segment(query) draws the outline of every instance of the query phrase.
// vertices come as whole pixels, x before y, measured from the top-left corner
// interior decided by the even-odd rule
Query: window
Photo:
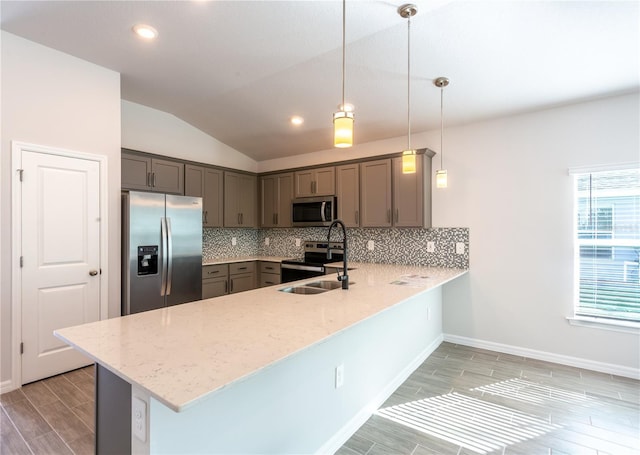
[[[575,268],[576,272],[575,309],[575,316],[605,318],[611,320],[640,322],[640,168],[574,174],[576,219],[574,235],[575,243]]]

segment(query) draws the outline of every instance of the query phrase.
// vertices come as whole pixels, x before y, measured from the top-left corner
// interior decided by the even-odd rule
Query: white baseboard
[[[514,355],[566,365],[614,375],[622,376],[634,379],[640,379],[640,370],[620,365],[600,362],[543,351],[536,350],[487,341],[464,337],[454,335],[444,334],[444,341],[467,346],[473,347]]]
[[[18,388],[19,387],[14,387],[13,382],[11,379],[0,382],[0,394],[6,393]]]
[[[372,415],[394,392],[438,347],[444,340],[443,335],[440,335],[428,346],[381,391],[368,405],[363,408],[329,440],[316,452],[317,455],[335,453]]]

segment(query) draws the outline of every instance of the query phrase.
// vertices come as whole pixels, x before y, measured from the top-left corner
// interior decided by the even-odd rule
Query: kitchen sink
[[[309,295],[324,293],[325,292],[336,289],[341,288],[342,283],[337,281],[321,280],[323,281],[316,281],[293,286],[286,287],[279,289],[279,291],[289,293]],[[350,282],[350,285],[356,283]]]

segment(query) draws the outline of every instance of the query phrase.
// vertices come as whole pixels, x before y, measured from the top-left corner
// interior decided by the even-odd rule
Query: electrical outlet
[[[431,319],[431,311],[430,307],[427,307],[427,321],[430,321]]]
[[[270,240],[267,236],[264,241],[265,246],[269,246],[270,244]]]
[[[237,238],[236,237],[232,237],[231,242],[232,246],[236,246],[237,242]]]
[[[369,240],[367,243],[367,248],[369,251],[373,251],[375,247],[375,244],[373,240]]]
[[[133,435],[143,442],[146,442],[146,402],[139,398],[135,396],[133,396],[131,401],[132,405],[132,431]]]
[[[301,245],[301,239],[297,238],[295,240],[295,245],[296,247],[300,247]]]
[[[456,254],[464,254],[465,252],[465,244],[462,242],[457,242],[456,245]]]
[[[335,387],[336,389],[342,387],[344,383],[344,364],[341,364],[336,367],[335,372]]]
[[[432,253],[435,252],[435,242],[431,241],[428,241],[427,244],[427,251],[428,253]]]

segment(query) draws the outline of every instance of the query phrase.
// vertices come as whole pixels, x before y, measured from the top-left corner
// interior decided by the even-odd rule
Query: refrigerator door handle
[[[171,225],[171,218],[166,217],[167,233],[167,247],[168,253],[167,274],[166,295],[171,295],[172,282],[173,260],[172,234]]]
[[[167,246],[167,226],[165,217],[161,217],[161,256],[162,254],[161,265],[162,269],[161,276],[161,286],[160,293],[161,297],[166,295],[167,279],[167,269],[168,265],[167,262],[168,257]]]

